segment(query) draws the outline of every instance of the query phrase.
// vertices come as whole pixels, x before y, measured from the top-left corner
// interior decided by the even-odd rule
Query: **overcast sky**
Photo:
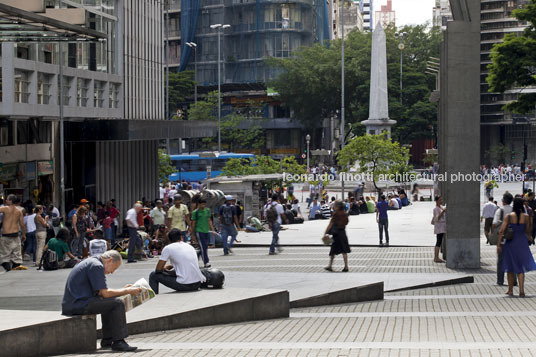
[[[392,0],[393,8],[396,13],[396,26],[402,26],[408,24],[421,24],[427,21],[432,21],[432,15],[435,2],[434,0]],[[388,0],[374,0],[374,11],[379,10],[381,6],[386,4]]]

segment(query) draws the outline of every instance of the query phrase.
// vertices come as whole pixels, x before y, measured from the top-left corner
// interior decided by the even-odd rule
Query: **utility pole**
[[[345,143],[345,132],[344,128],[345,124],[345,57],[344,34],[344,1],[346,0],[341,0],[341,9],[340,13],[341,23],[341,78],[341,116],[340,131],[341,151],[344,147]],[[342,196],[341,198],[344,203],[345,190],[344,179],[344,175],[341,169],[341,190]]]

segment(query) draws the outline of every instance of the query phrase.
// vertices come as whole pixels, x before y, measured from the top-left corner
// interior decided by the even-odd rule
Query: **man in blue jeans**
[[[210,267],[208,253],[208,248],[210,237],[210,233],[215,231],[212,221],[212,217],[211,210],[206,207],[206,200],[200,199],[198,203],[198,208],[193,211],[191,219],[192,224],[191,228],[192,234],[192,241],[197,241],[201,250],[202,255],[205,269]]]
[[[236,239],[237,233],[240,229],[237,216],[236,209],[232,204],[233,197],[230,195],[225,195],[225,204],[220,207],[219,213],[220,231],[223,245],[224,255],[228,255],[232,251],[231,249],[233,244]],[[227,239],[231,235],[231,241],[229,244]]]
[[[278,194],[273,194],[271,203],[268,206],[265,211],[265,215],[272,231],[272,241],[270,246],[269,255],[276,255],[275,250],[277,246],[279,253],[282,250],[279,246],[279,236],[278,236],[281,226],[282,222],[288,223],[285,215],[283,206],[280,204]]]
[[[137,231],[139,227],[137,221],[137,217],[138,213],[142,210],[142,204],[136,203],[132,209],[128,210],[125,218],[128,229],[129,235],[128,258],[127,263],[135,263],[134,256],[135,251],[137,247],[141,247],[141,238]]]
[[[389,208],[389,204],[386,200],[385,195],[382,194],[379,201],[376,206],[376,220],[378,224],[379,228],[379,245],[380,247],[384,246],[389,247],[388,217],[387,211]],[[383,244],[383,231],[385,231],[386,245]]]

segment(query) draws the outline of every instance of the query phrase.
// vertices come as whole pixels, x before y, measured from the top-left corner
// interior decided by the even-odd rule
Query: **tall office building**
[[[490,57],[491,50],[494,44],[503,42],[504,35],[510,33],[521,34],[528,25],[519,21],[512,16],[513,10],[521,8],[527,4],[530,0],[481,0],[481,108],[481,153],[483,162],[490,159],[486,154],[494,145],[503,144],[509,150],[513,151],[513,155],[507,158],[507,162],[520,163],[523,159],[523,140],[524,136],[528,146],[528,162],[536,162],[536,131],[533,126],[528,126],[527,121],[534,123],[534,113],[521,118],[506,111],[501,108],[509,102],[516,99],[520,93],[536,93],[536,88],[515,88],[508,90],[504,93],[492,93],[488,92],[489,87],[486,81],[488,74],[488,66],[491,62]]]
[[[331,29],[329,8],[327,0],[296,0],[292,2],[244,0],[171,0],[165,17],[170,19],[166,36],[169,46],[169,55],[168,59],[170,71],[195,70],[200,93],[216,89],[218,82],[218,38],[220,42],[221,80],[224,114],[232,107],[236,109],[248,103],[256,103],[263,108],[261,113],[252,113],[255,118],[264,117],[263,127],[266,131],[266,146],[260,152],[274,156],[291,155],[299,155],[302,144],[301,124],[291,119],[290,111],[283,106],[277,95],[273,95],[267,85],[278,73],[266,64],[266,57],[286,58],[303,46],[327,42],[330,38]],[[217,23],[224,26],[214,28]],[[197,150],[189,146],[186,150]],[[190,103],[185,103],[185,109]]]
[[[374,14],[373,4],[373,0],[360,0],[360,7],[363,18],[363,27],[365,31],[373,31],[374,27],[374,18],[373,14]]]
[[[374,25],[381,23],[382,27],[386,28],[392,25],[395,26],[396,24],[396,16],[395,12],[392,8],[392,0],[387,0],[387,5],[381,5],[380,10],[375,11],[374,16]]]
[[[350,1],[345,1],[344,16],[344,26],[345,36],[351,31],[355,29],[358,31],[363,31],[363,16],[361,12],[360,7],[359,1],[352,0]],[[343,2],[342,0],[333,0],[332,13],[333,33],[332,38],[341,38],[341,24],[340,13],[341,9],[340,7]]]
[[[157,152],[159,141],[174,132],[173,126],[163,125],[164,107],[163,2],[159,0],[80,0],[76,1],[42,0],[27,0],[21,2],[2,0],[0,5],[8,3],[16,8],[0,8],[3,19],[16,18],[26,30],[1,45],[2,98],[0,105],[0,131],[2,139],[0,149],[0,179],[3,189],[14,190],[26,199],[60,202],[61,174],[59,123],[60,115],[65,122],[64,147],[65,151],[64,170],[65,201],[67,207],[83,198],[93,202],[115,198],[123,214],[135,201],[145,197],[151,199],[156,197],[158,185]],[[30,36],[32,29],[52,24],[59,29],[56,34],[43,31],[40,35]],[[7,35],[0,28],[0,35],[5,40]],[[70,35],[70,42],[64,41]]]
[[[433,26],[438,26],[445,30],[447,22],[452,20],[452,13],[451,13],[449,0],[436,0],[435,5],[433,9]]]

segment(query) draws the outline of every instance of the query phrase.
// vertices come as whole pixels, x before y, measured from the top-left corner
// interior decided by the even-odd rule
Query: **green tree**
[[[300,165],[293,156],[284,157],[281,161],[276,160],[269,156],[264,156],[255,156],[254,158],[244,159],[237,158],[228,160],[222,171],[222,175],[227,176],[237,176],[261,174],[289,173],[301,175],[306,173],[306,169],[304,165]]]
[[[170,114],[176,113],[177,109],[181,107],[183,103],[187,102],[187,98],[193,96],[195,86],[194,75],[193,71],[185,71],[181,72],[169,72],[169,110]]]
[[[221,119],[221,140],[223,144],[227,144],[231,152],[240,148],[254,149],[263,148],[265,141],[264,131],[262,128],[262,109],[256,103],[248,102],[240,108],[235,108],[229,113],[225,113]],[[191,105],[188,115],[189,120],[217,120],[218,91],[209,92],[205,98]],[[204,138],[205,144],[213,143],[214,138]]]
[[[406,26],[397,30],[408,33],[404,38],[405,48],[403,55],[403,105],[400,104],[400,58],[399,41],[395,36],[396,29],[386,28],[388,76],[389,106],[391,119],[397,120],[397,124],[393,129],[393,136],[403,143],[410,143],[414,138],[431,137],[432,131],[427,129],[431,125],[436,125],[437,105],[429,102],[429,95],[435,88],[435,77],[424,74],[429,57],[439,57],[441,31],[438,27],[430,29],[426,25]],[[294,53],[293,57],[281,59],[270,58],[266,62],[281,73],[270,85],[279,93],[283,103],[292,110],[294,119],[299,120],[307,129],[318,127],[323,119],[332,115],[337,115],[340,108],[341,40],[333,40],[328,48],[318,45],[303,48]],[[355,135],[362,135],[364,131],[361,121],[368,119],[370,80],[371,33],[351,31],[345,41],[345,85],[346,121]]]
[[[373,180],[374,187],[378,190],[377,181],[381,175],[388,175],[406,172],[410,171],[411,168],[406,165],[409,159],[409,150],[388,138],[386,134],[380,135],[367,135],[353,138],[339,153],[337,158],[339,163],[342,167],[351,167],[358,163],[358,172],[361,174],[367,174],[371,176]]]
[[[496,144],[498,145],[493,145],[488,149],[490,150],[486,150],[485,155],[486,157],[494,162],[498,163],[502,163],[507,162],[508,157],[511,153],[511,150],[506,147],[502,144]]]
[[[173,174],[176,170],[172,163],[170,156],[166,154],[165,150],[163,149],[159,149],[158,152],[158,157],[159,161],[158,166],[158,171],[159,179],[161,183],[166,183],[170,180],[168,180],[169,175]]]
[[[532,0],[524,9],[513,10],[513,16],[523,22],[527,22],[529,26],[525,29],[522,35],[514,33],[505,35],[503,43],[494,44],[490,55],[492,63],[488,65],[489,73],[487,79],[490,92],[503,92],[514,87],[527,87],[536,85],[536,0]],[[502,108],[512,112],[522,114],[533,111],[536,105],[536,93],[524,93],[519,95],[517,100],[507,104]]]

